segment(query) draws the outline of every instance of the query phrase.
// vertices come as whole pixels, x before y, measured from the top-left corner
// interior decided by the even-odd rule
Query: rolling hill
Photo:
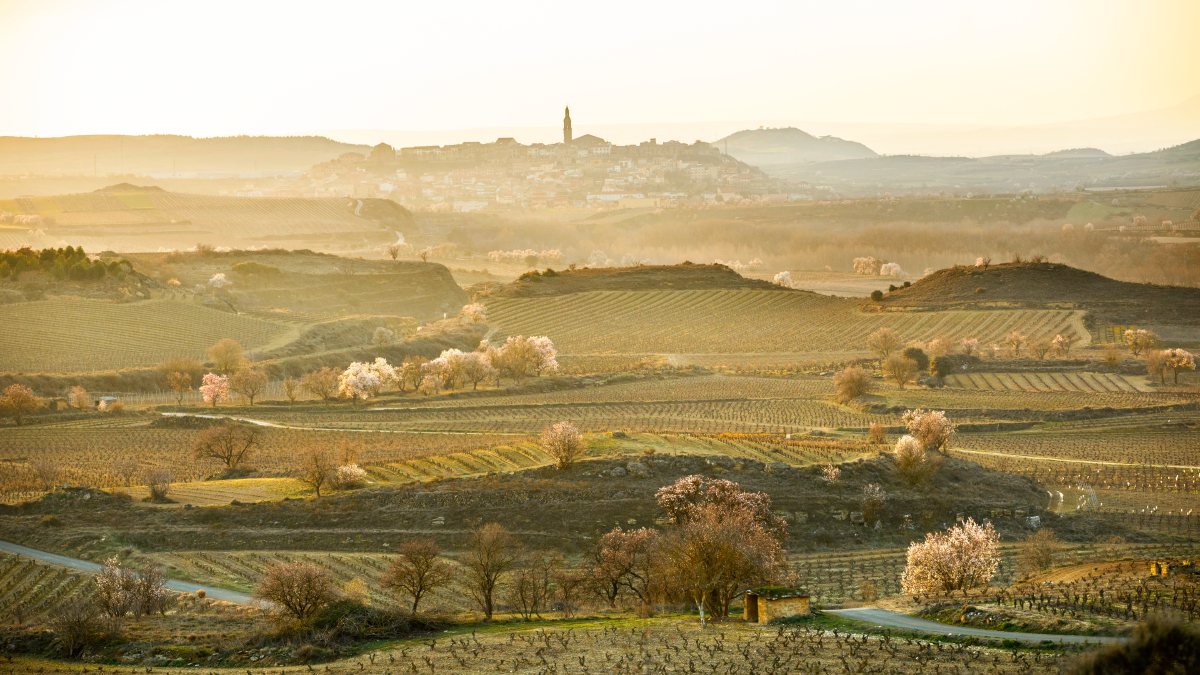
[[[741,161],[756,166],[820,162],[878,157],[877,153],[860,143],[830,136],[816,137],[797,128],[787,127],[739,131],[717,141],[714,145]]]
[[[328,161],[345,152],[369,152],[369,146],[342,143],[320,136],[289,137],[247,136],[202,138],[174,135],[123,136],[119,135],[91,135],[48,138],[0,137],[0,175],[23,174],[75,175],[112,174],[189,174],[213,172],[283,172],[307,170],[315,164]]]
[[[144,187],[122,184],[82,194],[0,200],[0,211],[42,217],[42,224],[0,229],[0,248],[80,246],[90,251],[150,251],[175,248],[184,249],[203,243],[211,246],[235,248],[273,247],[324,249],[372,246],[398,241],[396,231],[403,232],[413,224],[410,212],[391,202],[373,204],[363,216],[355,216],[358,200],[208,196],[171,193],[152,186]]]
[[[1101,275],[1060,264],[1022,262],[986,266],[964,266],[942,269],[919,280],[910,287],[887,293],[879,303],[867,303],[863,306],[910,310],[1044,308],[1069,308],[1086,310],[1099,322],[1126,325],[1200,325],[1200,289],[1118,281]]]
[[[725,265],[703,265],[686,262],[680,265],[595,268],[555,271],[546,274],[528,273],[509,284],[492,286],[484,291],[484,295],[492,297],[544,297],[596,291],[695,290],[705,289],[783,291],[789,290],[766,281],[743,277]]]

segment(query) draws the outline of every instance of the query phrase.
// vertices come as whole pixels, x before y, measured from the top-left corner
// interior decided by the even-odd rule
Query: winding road
[[[948,625],[886,610],[870,607],[836,610],[825,610],[827,613],[854,620],[910,630],[948,635],[976,636],[997,639],[1012,639],[1030,642],[1040,642],[1044,640],[1067,643],[1111,644],[1124,642],[1125,638],[1089,636],[1027,633],[998,631]]]
[[[5,541],[0,541],[0,550],[37,560],[45,563],[62,566],[91,573],[99,572],[103,567],[96,563],[45,552]],[[199,590],[204,590],[207,597],[236,604],[250,606],[261,606],[251,595],[216,587],[200,585],[174,580],[167,580],[164,585],[168,589],[183,593],[193,593]]]

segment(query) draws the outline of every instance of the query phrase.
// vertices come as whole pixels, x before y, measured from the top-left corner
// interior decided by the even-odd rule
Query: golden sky
[[[0,0],[0,135],[63,135],[93,133],[284,134],[323,129],[456,129],[474,127],[558,125],[564,103],[570,103],[578,128],[591,124],[773,119],[867,122],[1030,124],[1098,117],[1165,107],[1200,93],[1200,0],[1094,0],[875,2],[667,2],[612,0],[604,2],[424,2],[349,0],[316,3],[209,0]]]

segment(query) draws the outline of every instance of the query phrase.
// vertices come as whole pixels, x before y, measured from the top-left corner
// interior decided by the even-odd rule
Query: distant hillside
[[[974,266],[943,269],[925,277],[910,287],[887,293],[880,303],[868,302],[863,307],[880,306],[886,309],[992,309],[1015,308],[1074,308],[1088,310],[1098,322],[1122,325],[1195,325],[1200,324],[1200,289],[1116,281],[1095,273],[1053,263],[1005,263],[984,268]]]
[[[1106,157],[1113,156],[1102,150],[1095,148],[1077,148],[1063,150],[1047,153],[1043,156],[1049,158],[1083,158]]]
[[[718,141],[714,145],[739,160],[755,166],[831,161],[878,157],[876,153],[863,144],[830,136],[815,137],[799,129],[788,127],[739,131]]]
[[[491,297],[541,297],[602,290],[690,290],[713,289],[764,290],[787,290],[780,286],[766,281],[743,277],[724,265],[701,265],[685,263],[672,266],[649,266],[584,269],[555,271],[551,274],[529,273],[511,283],[492,287],[485,294]]]
[[[42,222],[35,226],[0,228],[0,248],[82,245],[87,251],[155,251],[165,248],[189,249],[200,242],[211,246],[248,249],[254,247],[310,248],[316,250],[344,250],[348,245],[373,247],[398,241],[397,233],[416,233],[411,212],[388,200],[365,200],[359,216],[355,215],[359,200],[205,196],[165,192],[158,187],[123,184],[84,194],[0,200],[0,210],[20,215],[40,216]]]
[[[200,172],[280,172],[307,170],[315,164],[330,160],[345,152],[369,152],[369,146],[340,143],[324,137],[255,137],[247,136],[204,138],[170,135],[129,136],[111,135],[94,135],[51,138],[0,137],[0,175],[25,174],[79,175],[108,174],[192,174]]]
[[[467,293],[457,285],[448,269],[440,263],[413,261],[367,261],[308,251],[281,251],[273,250],[200,253],[144,253],[126,255],[136,269],[160,280],[167,276],[179,280],[180,286],[165,284],[161,287],[166,295],[192,298],[192,290],[207,283],[216,273],[224,274],[230,284],[215,295],[220,302],[207,302],[210,306],[232,308],[238,311],[259,310],[259,315],[285,319],[296,313],[321,317],[338,314],[406,316],[424,320],[442,319],[444,313],[455,316],[468,299]],[[243,262],[256,263],[259,271],[250,274],[236,271],[234,267]],[[267,309],[280,311],[263,314]]]

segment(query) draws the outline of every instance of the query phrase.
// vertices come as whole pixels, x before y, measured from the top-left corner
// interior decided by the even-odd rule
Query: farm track
[[[1116,644],[1125,642],[1126,638],[1049,634],[1023,633],[978,629],[969,627],[944,624],[872,607],[861,607],[841,610],[826,610],[827,612],[847,619],[929,633],[1019,640],[1029,642],[1040,642],[1044,640],[1075,644]]]
[[[0,550],[49,564],[65,567],[94,574],[103,569],[100,564],[41,551],[5,541],[0,541]],[[179,593],[193,593],[198,590],[204,590],[208,596],[215,599],[242,605],[258,606],[257,602],[250,595],[217,587],[203,586],[169,579],[164,586]]]

